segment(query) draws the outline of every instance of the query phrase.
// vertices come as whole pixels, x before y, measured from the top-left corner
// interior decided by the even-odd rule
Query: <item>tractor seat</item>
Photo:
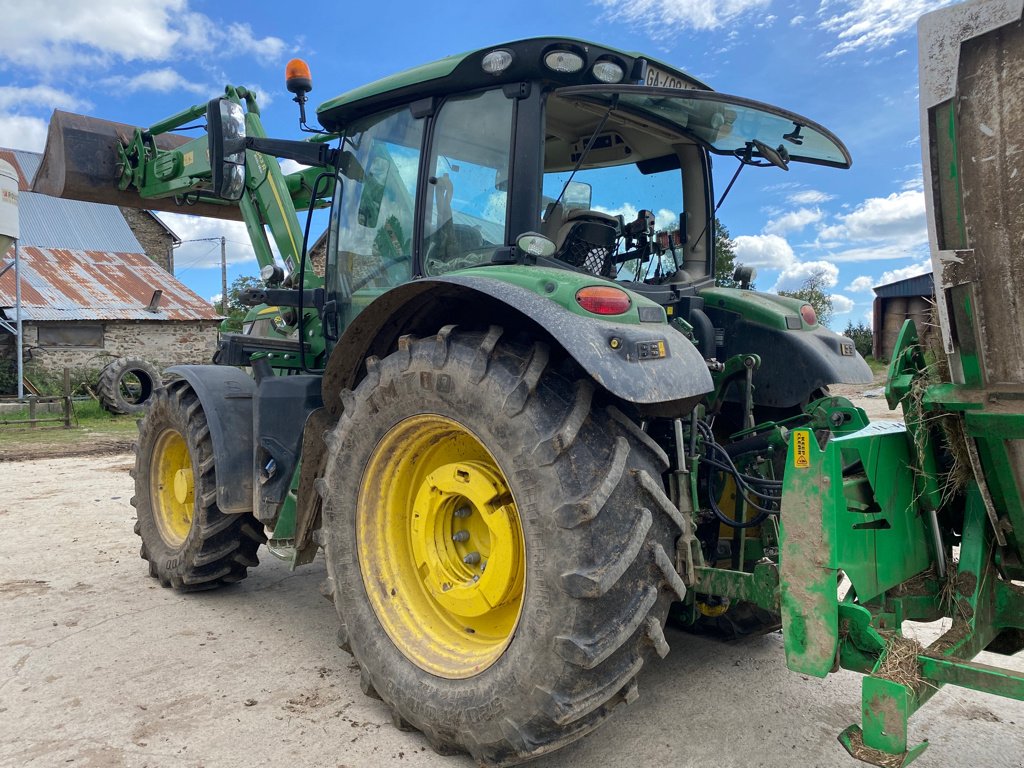
[[[554,239],[556,249],[555,258],[595,275],[603,277],[614,277],[614,263],[613,259],[619,239],[620,222],[617,217],[589,209],[574,209],[567,214],[556,232]]]

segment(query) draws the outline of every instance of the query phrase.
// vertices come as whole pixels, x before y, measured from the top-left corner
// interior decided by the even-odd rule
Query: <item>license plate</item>
[[[678,89],[689,89],[691,86],[679,76],[667,72],[655,66],[649,64],[647,70],[645,85],[649,87],[656,87]]]

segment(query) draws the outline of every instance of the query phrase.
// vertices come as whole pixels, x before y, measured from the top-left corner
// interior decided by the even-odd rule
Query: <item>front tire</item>
[[[344,412],[330,440],[326,474],[317,486],[324,499],[327,562],[342,626],[341,641],[360,665],[364,690],[389,704],[396,725],[420,728],[438,752],[466,751],[485,764],[512,764],[563,746],[596,728],[617,704],[637,697],[637,674],[652,650],[663,656],[668,650],[662,629],[670,603],[686,592],[673,566],[681,519],[663,491],[660,477],[668,463],[663,451],[619,411],[598,404],[594,384],[583,374],[570,379],[549,367],[547,347],[500,341],[500,327],[485,333],[456,333],[448,326],[432,339],[401,339],[398,351],[383,360],[368,359],[368,374],[355,391],[343,392]]]
[[[140,421],[134,472],[136,492],[131,501],[137,512],[135,531],[142,539],[140,556],[149,562],[149,574],[159,580],[162,586],[184,591],[208,590],[245,579],[248,568],[258,565],[257,550],[266,540],[260,525],[250,513],[228,515],[221,512],[216,504],[217,490],[215,462],[208,423],[197,395],[187,382],[179,380],[156,392],[146,417]]]

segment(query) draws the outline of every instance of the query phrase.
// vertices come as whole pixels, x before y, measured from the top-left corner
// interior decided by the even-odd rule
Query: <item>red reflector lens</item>
[[[575,297],[578,304],[584,309],[592,313],[602,315],[616,315],[624,313],[630,309],[631,301],[630,296],[620,289],[608,286],[591,286],[580,289]]]
[[[817,319],[816,312],[813,306],[809,304],[805,304],[800,309],[800,313],[803,320],[806,324],[811,325],[817,324]]]

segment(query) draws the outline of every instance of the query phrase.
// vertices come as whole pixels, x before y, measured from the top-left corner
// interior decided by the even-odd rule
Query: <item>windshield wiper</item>
[[[612,111],[618,106],[619,94],[614,93],[608,108],[605,112],[580,155],[555,202],[555,206],[559,204],[574,176],[593,147],[598,137],[605,125]]]

